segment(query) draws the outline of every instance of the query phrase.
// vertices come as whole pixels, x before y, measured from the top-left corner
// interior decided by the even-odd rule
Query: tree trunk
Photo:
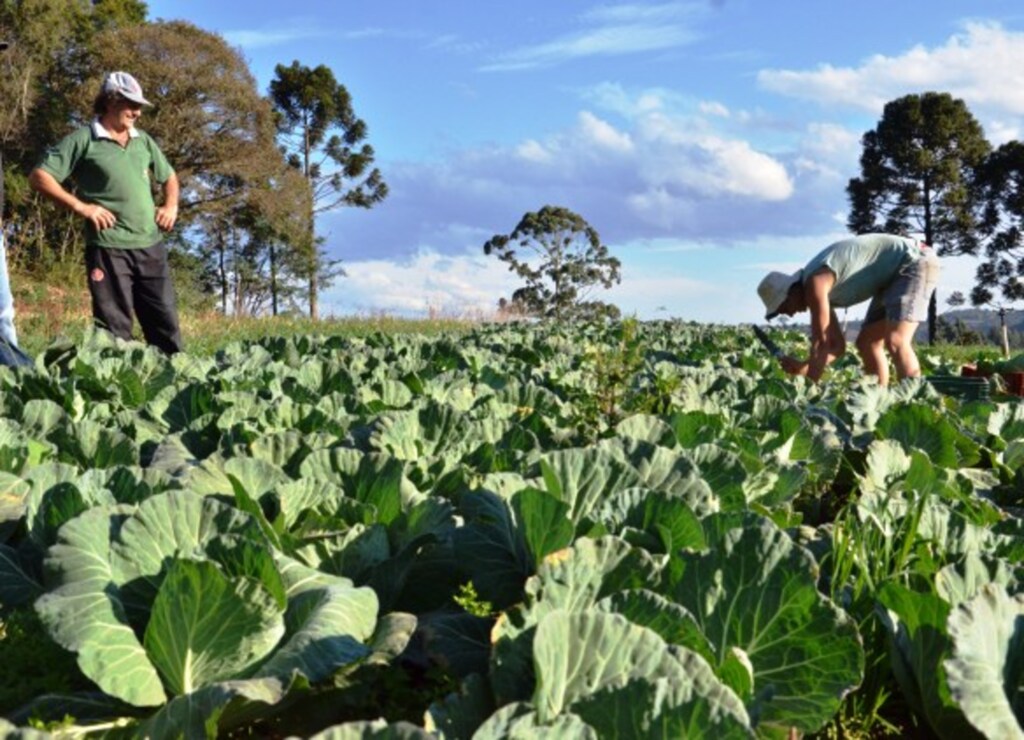
[[[1006,322],[1006,308],[999,308],[1000,330],[1003,356],[1008,359],[1010,356],[1010,350],[1008,336],[1008,330]]]
[[[309,266],[309,281],[308,294],[310,317],[314,322],[319,319],[318,296],[319,258],[315,235],[315,229],[313,209],[315,204],[310,203],[309,240],[310,257]],[[312,122],[307,117],[304,123],[303,162],[303,171],[312,188],[312,173],[310,161],[311,155],[310,128]]]
[[[933,291],[929,302],[928,313],[928,342],[930,346],[935,344],[937,325],[937,291]]]
[[[234,316],[239,317],[244,314],[244,296],[245,288],[242,282],[241,270],[239,267],[241,261],[238,255],[239,247],[239,241],[237,232],[232,228],[232,240],[231,238],[234,270],[234,281],[235,285],[234,294]]]
[[[318,299],[318,282],[316,268],[315,266],[310,272],[309,281],[309,304],[310,318],[315,321],[319,320]]]
[[[228,281],[226,267],[226,259],[224,239],[222,230],[217,232],[217,247],[219,255],[219,260],[218,269],[221,286],[221,292],[222,314],[227,317],[228,285]]]
[[[311,220],[308,238],[309,242],[309,260],[307,264],[308,270],[308,291],[309,313],[311,319],[315,321],[319,319],[318,293],[319,283],[320,262],[319,257],[319,249],[317,244],[313,225]]]
[[[925,192],[924,205],[924,242],[937,252],[938,247],[934,244],[933,237],[932,212],[931,208],[930,185],[926,178],[924,185]],[[932,292],[929,300],[928,317],[928,345],[935,345],[937,334],[937,289]]]
[[[270,289],[271,295],[272,315],[276,317],[278,314],[278,290],[276,264],[276,251],[272,242],[269,248]]]

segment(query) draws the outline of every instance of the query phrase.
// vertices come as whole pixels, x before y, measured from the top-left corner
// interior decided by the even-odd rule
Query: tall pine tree
[[[902,97],[886,104],[879,125],[862,137],[861,176],[850,180],[847,189],[851,205],[847,226],[857,234],[880,231],[901,234],[917,232],[942,255],[976,254],[979,243],[976,228],[980,215],[980,205],[975,182],[991,147],[978,123],[962,100],[955,99],[947,93],[927,92]],[[935,341],[936,299],[933,294],[928,317],[929,341]]]
[[[289,154],[289,161],[301,171],[310,184],[312,195],[307,251],[308,299],[311,319],[319,318],[319,292],[341,273],[337,261],[329,260],[315,234],[315,215],[346,206],[369,208],[384,200],[389,191],[378,168],[372,168],[375,158],[374,148],[364,142],[368,133],[366,123],[355,115],[350,95],[344,86],[337,82],[332,71],[323,64],[311,69],[295,61],[289,66],[277,65],[270,87],[270,97],[279,114],[279,137]]]

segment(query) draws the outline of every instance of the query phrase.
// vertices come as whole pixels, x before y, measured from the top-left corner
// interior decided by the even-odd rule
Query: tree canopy
[[[601,242],[598,232],[579,215],[566,208],[546,205],[538,211],[525,214],[510,234],[494,236],[483,245],[484,254],[495,256],[509,265],[509,269],[525,280],[525,285],[512,293],[512,306],[529,315],[562,320],[567,319],[596,318],[602,316],[617,317],[620,311],[613,305],[587,298],[596,286],[607,289],[621,281],[620,263]]]
[[[984,257],[977,270],[976,283],[971,293],[971,303],[977,306],[990,303],[996,300],[1008,303],[1024,300],[1024,186],[1024,144],[1018,141],[1009,141],[993,152],[985,163],[979,183],[984,203],[984,213],[981,230],[985,243]]]

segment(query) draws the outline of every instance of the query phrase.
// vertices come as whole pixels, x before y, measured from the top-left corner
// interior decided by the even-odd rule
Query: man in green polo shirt
[[[131,338],[133,311],[147,342],[170,354],[182,350],[174,290],[160,230],[169,231],[177,219],[179,186],[176,174],[153,139],[135,126],[144,105],[149,105],[138,82],[129,73],[118,71],[107,75],[93,106],[96,118],[91,125],[76,130],[51,148],[29,176],[33,188],[85,219],[86,238],[86,265],[95,322],[123,339]],[[154,182],[163,187],[163,204],[158,208],[153,198]],[[69,180],[74,183],[73,193],[62,185]]]

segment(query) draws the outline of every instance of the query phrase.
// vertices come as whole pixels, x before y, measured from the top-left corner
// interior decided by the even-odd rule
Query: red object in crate
[[[1005,392],[1010,395],[1024,396],[1024,372],[1004,372],[1000,374],[1003,380],[1005,387]],[[977,365],[963,365],[961,368],[961,377],[989,377],[991,373],[978,370]]]
[[[1001,373],[1006,385],[1006,392],[1013,395],[1020,396],[1024,396],[1024,372],[1005,372]]]

